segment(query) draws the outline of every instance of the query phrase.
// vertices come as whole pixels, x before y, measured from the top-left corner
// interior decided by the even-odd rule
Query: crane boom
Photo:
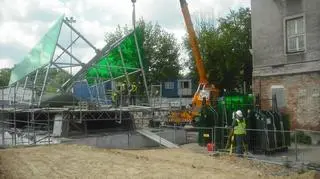
[[[192,24],[191,17],[189,12],[188,7],[186,0],[180,0],[181,9],[183,14],[187,29],[189,36],[189,41],[192,51],[194,57],[196,62],[196,66],[198,71],[199,77],[199,83],[202,84],[207,84],[208,82],[206,75],[206,73],[203,62],[201,56],[195,31]]]

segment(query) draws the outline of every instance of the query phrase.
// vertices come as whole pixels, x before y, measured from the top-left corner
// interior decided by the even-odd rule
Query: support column
[[[124,68],[126,79],[129,86],[130,86],[130,82],[129,78],[125,65],[124,59],[121,48],[119,45],[118,49],[121,59],[123,68]]]
[[[146,79],[145,72],[143,66],[142,60],[139,48],[137,40],[136,34],[134,31],[134,35],[136,46],[137,51],[139,59],[141,70],[143,77],[144,84],[146,91],[148,102],[150,105],[150,101],[148,88]]]
[[[40,106],[42,98],[46,85],[48,75],[51,65],[51,63],[50,63],[47,68],[45,76],[43,83],[41,92],[38,103],[38,106]]]
[[[23,91],[22,98],[21,97],[21,102],[23,102],[25,93],[26,86],[28,81],[28,75],[25,80]]]

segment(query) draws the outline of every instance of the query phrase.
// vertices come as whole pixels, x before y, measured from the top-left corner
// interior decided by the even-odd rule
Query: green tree
[[[144,62],[144,66],[148,84],[157,84],[162,81],[165,81],[169,79],[174,79],[179,77],[180,66],[179,63],[179,45],[173,34],[170,33],[165,30],[158,24],[154,24],[150,22],[146,23],[144,20],[139,20],[137,24],[137,28],[142,28]],[[130,29],[126,26],[122,28],[118,26],[115,32],[109,33],[106,34],[105,39],[109,46],[130,32],[133,29]]]
[[[5,87],[3,86],[8,86],[10,79],[11,69],[7,68],[3,68],[5,69],[0,69],[0,88],[1,86]]]
[[[241,8],[237,11],[232,11],[224,18],[219,18],[216,24],[214,20],[201,19],[194,24],[196,24],[195,28],[197,33],[201,53],[207,72],[209,82],[216,84],[220,88],[231,90],[240,86],[245,80],[247,86],[251,84],[252,74],[252,58],[249,51],[251,47],[251,13],[249,8]],[[194,79],[198,79],[198,74],[197,76],[194,60],[191,51],[189,55],[191,61],[189,62],[190,74]],[[187,39],[186,37],[184,43],[186,48],[190,49]]]
[[[72,77],[69,73],[63,70],[52,68],[49,70],[49,74],[50,78],[48,80],[47,78],[47,83],[46,92],[53,92],[53,93],[57,92],[58,88],[65,82],[70,78]],[[39,82],[42,86],[43,83],[43,80],[42,78]]]

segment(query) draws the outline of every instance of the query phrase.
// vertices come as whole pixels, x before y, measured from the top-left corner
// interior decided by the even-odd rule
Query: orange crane
[[[203,101],[204,97],[206,100],[206,104],[209,105],[211,101],[219,96],[219,91],[213,84],[209,84],[203,62],[200,52],[196,36],[191,19],[191,18],[186,0],[180,0],[180,4],[189,36],[189,41],[192,51],[196,64],[197,69],[199,76],[199,84],[197,89],[193,97],[192,102],[192,109],[188,111],[172,112],[169,116],[169,123],[186,123],[191,122],[194,118],[199,112],[202,106]],[[137,1],[135,0],[131,0],[133,4]]]
[[[211,100],[213,100],[219,96],[219,91],[213,84],[209,84],[208,81],[202,58],[200,52],[196,35],[195,30],[194,30],[191,18],[186,0],[180,0],[180,4],[187,30],[188,31],[189,41],[196,64],[197,69],[199,76],[199,84],[197,90],[194,95],[192,101],[192,106],[194,110],[199,111],[197,110],[201,108],[203,98],[206,98],[206,103],[209,105]]]
[[[174,111],[170,113],[168,121],[169,123],[180,124],[192,123],[192,122],[199,113],[203,104],[203,99],[206,98],[206,105],[210,105],[211,101],[216,100],[219,95],[219,91],[213,84],[209,84],[207,79],[206,72],[201,56],[197,39],[195,31],[192,23],[191,18],[186,0],[180,0],[181,9],[184,17],[184,19],[188,33],[189,41],[196,64],[197,69],[199,76],[199,84],[197,89],[193,97],[192,102],[192,107],[190,110]]]

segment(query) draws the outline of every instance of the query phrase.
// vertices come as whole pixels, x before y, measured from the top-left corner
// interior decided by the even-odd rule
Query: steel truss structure
[[[51,88],[51,97],[57,95],[57,93],[62,94],[71,93],[74,82],[77,81],[88,80],[89,77],[85,75],[89,69],[96,68],[105,68],[109,73],[109,78],[107,79],[97,74],[94,78],[94,84],[90,85],[97,85],[103,82],[113,81],[118,79],[125,78],[128,84],[130,85],[129,76],[138,73],[142,74],[146,95],[149,102],[149,94],[141,55],[137,38],[136,32],[134,31],[116,42],[110,46],[105,45],[101,50],[97,48],[66,20],[62,18],[61,22],[58,21],[58,38],[54,45],[54,51],[47,63],[32,70],[22,77],[15,80],[10,80],[9,93],[8,91],[7,98],[11,104],[15,103],[27,106],[31,106],[40,107],[42,103],[50,97],[50,94],[47,95],[49,82]],[[134,36],[135,47],[138,54],[139,64],[136,68],[128,66],[124,63],[129,60],[124,58],[123,51],[120,46],[130,34]],[[91,60],[87,63],[80,61],[81,57],[71,53],[69,50],[74,44],[81,40],[85,43],[86,48],[91,49],[95,54]],[[97,63],[103,58],[105,58],[117,48],[120,57],[119,61],[122,61],[117,66],[107,63],[103,66]],[[63,79],[58,82],[52,81],[53,77],[51,76],[54,71],[58,71],[67,74],[67,68],[81,68],[74,76],[73,74],[65,75]],[[69,44],[65,45],[59,42],[62,28],[66,29],[77,35]],[[123,70],[125,74],[115,76],[112,74],[112,70]],[[66,56],[73,59],[68,62],[61,57]],[[20,71],[22,64],[18,64],[13,70],[20,67]],[[31,56],[29,61],[32,61],[32,51],[30,51]],[[42,46],[46,46],[48,44],[43,43]],[[15,77],[12,71],[11,77]],[[22,61],[23,64],[29,59]],[[41,51],[40,54],[39,60],[41,60]]]

